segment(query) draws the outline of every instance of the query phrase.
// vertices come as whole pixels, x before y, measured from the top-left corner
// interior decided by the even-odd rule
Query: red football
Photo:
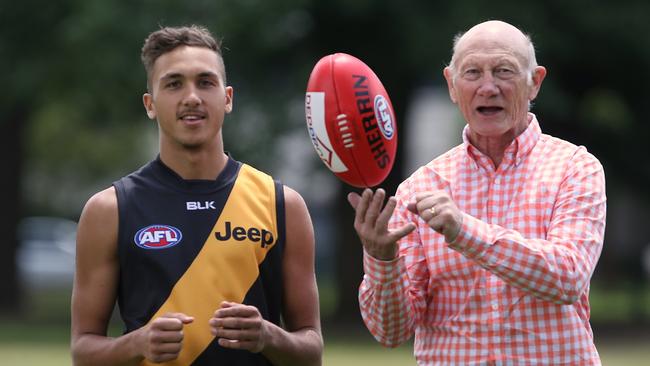
[[[371,187],[379,185],[388,175],[393,165],[397,146],[397,133],[395,116],[388,94],[376,74],[362,61],[350,55],[342,53],[335,53],[324,57],[315,65],[308,82],[305,103],[306,121],[312,144],[321,159],[330,170],[343,181],[355,187]]]

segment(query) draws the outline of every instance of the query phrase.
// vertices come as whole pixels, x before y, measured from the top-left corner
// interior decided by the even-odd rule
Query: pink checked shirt
[[[380,261],[364,254],[365,275],[359,293],[362,316],[368,328],[378,341],[387,346],[397,346],[415,334],[414,354],[419,365],[601,365],[589,322],[589,282],[602,249],[606,209],[605,184],[602,166],[586,149],[541,133],[536,117],[506,150],[503,160],[496,170],[491,161],[468,142],[465,131],[463,135],[464,142],[418,170],[399,186],[396,195],[398,204],[390,224],[391,229],[413,221],[418,228],[399,242],[399,257],[392,261]],[[416,193],[436,189],[445,190],[464,214],[460,235],[449,245],[421,219],[405,209]]]

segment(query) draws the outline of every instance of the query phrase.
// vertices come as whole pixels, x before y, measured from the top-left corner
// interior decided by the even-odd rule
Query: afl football
[[[334,53],[321,58],[312,70],[307,87],[305,102],[306,123],[312,144],[323,163],[341,180],[355,187],[374,187],[383,182],[390,172],[394,161],[397,145],[397,132],[395,116],[390,99],[380,80],[370,67],[356,57],[343,53]]]

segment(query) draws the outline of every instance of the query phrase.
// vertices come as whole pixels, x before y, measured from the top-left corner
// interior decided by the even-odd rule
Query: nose
[[[477,93],[481,96],[492,96],[498,94],[500,90],[496,83],[494,76],[490,73],[485,73],[483,77],[480,82],[479,89],[478,87]]]
[[[191,87],[190,87],[187,92],[182,101],[183,105],[188,106],[196,106],[200,104],[201,104],[201,99],[198,94],[195,88]]]

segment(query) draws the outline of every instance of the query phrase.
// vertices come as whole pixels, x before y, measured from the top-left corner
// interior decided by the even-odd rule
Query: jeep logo
[[[253,242],[261,242],[261,247],[264,248],[274,242],[274,238],[273,233],[264,229],[260,229],[252,227],[247,229],[243,227],[239,226],[232,227],[231,222],[227,221],[225,223],[224,233],[218,231],[214,233],[216,239],[220,241],[226,241],[232,238],[237,241],[243,241],[247,239]]]

